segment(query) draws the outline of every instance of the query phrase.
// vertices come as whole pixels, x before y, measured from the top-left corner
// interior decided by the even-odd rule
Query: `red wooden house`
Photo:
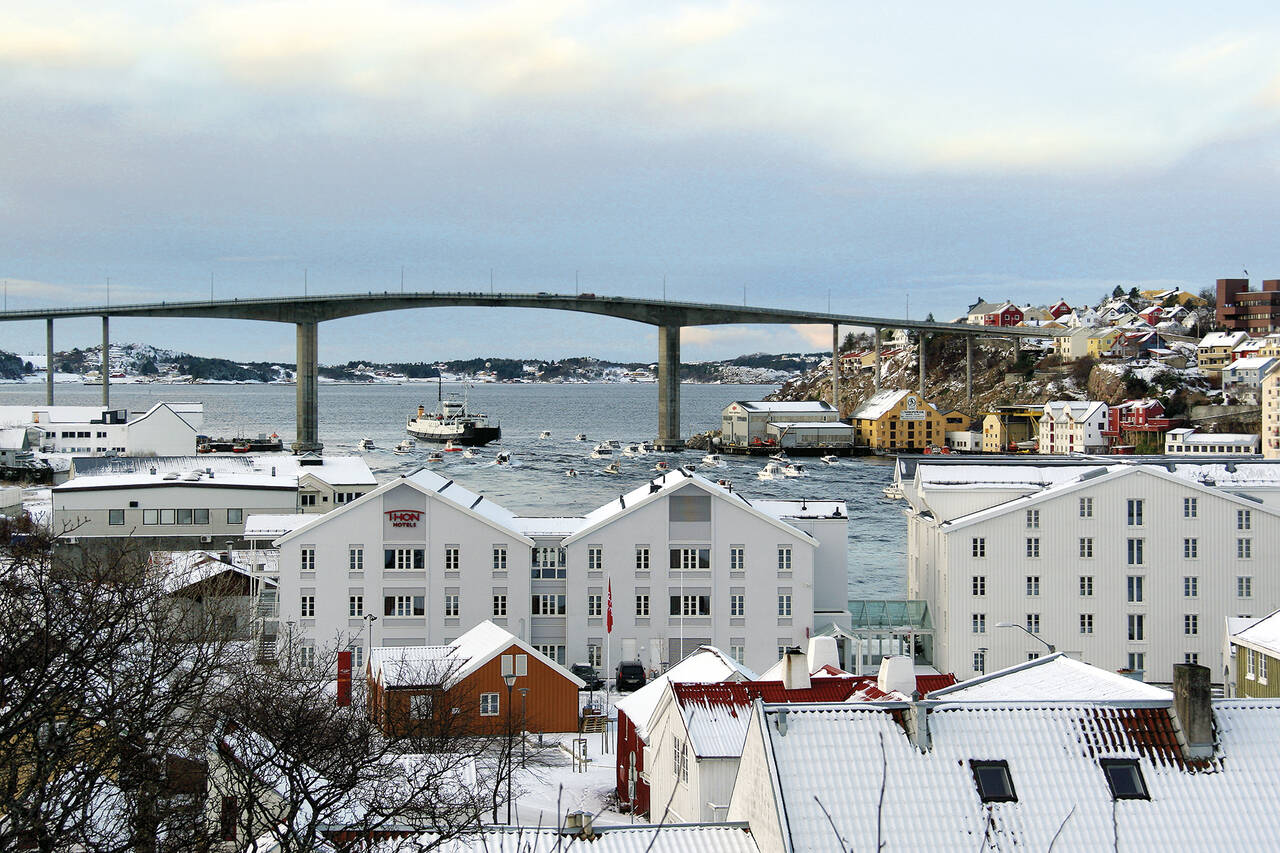
[[[984,325],[989,326],[1008,327],[1017,325],[1023,322],[1024,312],[1017,306],[1010,302],[1005,302],[994,312],[984,315]]]

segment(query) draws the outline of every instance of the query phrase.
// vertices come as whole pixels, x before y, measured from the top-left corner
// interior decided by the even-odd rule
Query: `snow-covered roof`
[[[496,656],[514,645],[556,671],[579,687],[586,685],[583,681],[515,635],[488,620],[484,620],[448,644],[435,646],[375,647],[370,651],[370,673],[386,687],[408,687],[439,684],[447,689],[462,681]]]
[[[1263,369],[1275,360],[1273,357],[1255,356],[1250,356],[1237,359],[1228,365],[1227,369],[1232,371],[1245,370],[1256,370]]]
[[[250,570],[235,557],[244,552],[236,552],[231,555],[232,563],[224,562],[218,553],[204,550],[190,551],[151,551],[149,563],[152,570],[158,573],[165,591],[170,593],[228,572],[248,578],[252,576]],[[274,586],[274,582],[264,577],[264,583]]]
[[[1172,433],[1176,432],[1184,444],[1242,445],[1246,446],[1258,443],[1261,438],[1255,434],[1213,433],[1200,432],[1192,429],[1169,431]]]
[[[589,849],[594,853],[759,853],[759,848],[745,823],[685,824],[667,824],[659,826],[617,826],[595,825],[590,840],[584,840],[568,831],[562,833],[554,827],[495,827],[440,843],[424,835],[423,842],[439,853],[473,853],[480,850],[489,853],[555,853],[573,848]],[[403,839],[387,842],[387,852],[404,849]],[[374,853],[382,852],[375,841]]]
[[[81,456],[72,461],[77,473],[69,480],[54,487],[54,493],[125,488],[246,488],[295,491],[297,487],[297,478],[289,475],[274,475],[266,471],[215,472],[211,475],[194,469],[184,474],[142,471],[134,473],[123,473],[79,474]]]
[[[292,531],[316,519],[316,514],[256,514],[248,516],[245,520],[244,539],[274,539]]]
[[[1280,656],[1280,609],[1254,622],[1248,627],[1229,637],[1230,642],[1242,644]]]
[[[1248,334],[1244,332],[1211,332],[1204,337],[1198,344],[1199,348],[1224,347],[1234,348],[1240,343],[1248,339]]]
[[[784,422],[770,421],[767,425],[779,429],[786,429],[790,431],[819,431],[837,429],[853,430],[853,426],[843,421],[807,422]]]
[[[731,680],[755,680],[756,674],[714,646],[701,646],[681,660],[671,668],[625,698],[618,700],[616,707],[630,719],[641,739],[647,739],[652,716],[669,683],[710,683]]]
[[[1055,653],[947,687],[929,694],[929,699],[944,699],[948,701],[1002,701],[1023,702],[1073,700],[1172,700],[1172,692],[1072,659],[1061,653]]]
[[[875,420],[884,415],[908,395],[916,395],[915,391],[898,389],[900,390],[882,390],[866,400],[855,412],[850,415],[850,420],[857,420],[864,419]],[[932,405],[921,401],[921,406],[927,406],[932,409]]]
[[[752,413],[812,413],[835,414],[836,411],[833,406],[825,401],[819,400],[817,401],[735,401],[735,404]]]
[[[1096,850],[1100,849],[1217,850],[1228,839],[1269,838],[1280,832],[1280,815],[1269,806],[1280,770],[1280,700],[1215,701],[1217,747],[1214,758],[1193,765],[1182,761],[1169,709],[1125,707],[1104,703],[940,705],[929,712],[927,748],[916,747],[891,712],[874,706],[760,706],[767,775],[778,810],[785,851],[849,848],[858,840],[879,839],[888,850]],[[1099,760],[1113,758],[1135,760],[1151,799],[1115,800]],[[1006,761],[1015,801],[981,802],[971,760]],[[729,815],[736,818],[740,804],[736,796]]]
[[[1099,417],[1105,418],[1108,407],[1104,402],[1095,401],[1057,400],[1044,403],[1043,411],[1045,415],[1059,421],[1066,422],[1083,423]]]
[[[529,538],[543,537],[566,537],[578,532],[586,523],[586,519],[582,517],[531,517],[521,516],[515,518],[514,523],[518,531]]]
[[[9,450],[21,450],[29,447],[27,429],[26,425],[16,427],[0,428],[0,449]]]
[[[258,474],[295,481],[304,474],[310,474],[331,485],[374,485],[377,480],[360,456],[317,456],[299,457],[276,454],[195,454],[178,456],[119,457],[74,457],[75,478],[133,474],[149,475],[153,468],[158,476],[169,473],[212,472],[214,479],[227,475]]]

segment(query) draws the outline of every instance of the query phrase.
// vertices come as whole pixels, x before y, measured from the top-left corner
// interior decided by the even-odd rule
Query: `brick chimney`
[[[1174,664],[1173,686],[1175,714],[1185,741],[1183,748],[1185,757],[1189,759],[1210,759],[1214,753],[1213,722],[1209,668],[1195,664]]]

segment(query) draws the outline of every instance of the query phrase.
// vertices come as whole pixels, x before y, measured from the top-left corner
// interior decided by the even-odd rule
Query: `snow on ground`
[[[33,521],[39,524],[47,526],[51,523],[52,515],[52,497],[50,488],[45,487],[41,488],[27,488],[23,490],[23,509],[29,513]]]

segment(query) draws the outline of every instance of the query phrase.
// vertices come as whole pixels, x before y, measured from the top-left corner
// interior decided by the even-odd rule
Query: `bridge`
[[[831,325],[833,400],[839,397],[839,326],[871,327],[875,336],[875,388],[880,389],[881,332],[885,329],[907,329],[919,333],[922,339],[935,334],[962,335],[966,340],[966,388],[972,397],[973,342],[976,337],[1043,338],[1065,333],[1061,330],[995,327],[759,307],[578,294],[451,292],[369,292],[348,294],[166,302],[0,311],[0,322],[45,320],[48,359],[46,395],[48,404],[53,405],[53,328],[56,319],[101,317],[103,334],[102,359],[102,403],[109,406],[109,318],[114,317],[156,317],[248,320],[291,324],[296,327],[297,360],[295,453],[322,449],[318,436],[318,327],[321,322],[372,313],[421,308],[456,307],[530,308],[572,311],[620,318],[659,327],[658,375],[659,399],[657,448],[671,450],[681,448],[679,402],[680,329],[686,326],[738,324]],[[919,360],[920,394],[925,393],[925,354],[921,346]]]

